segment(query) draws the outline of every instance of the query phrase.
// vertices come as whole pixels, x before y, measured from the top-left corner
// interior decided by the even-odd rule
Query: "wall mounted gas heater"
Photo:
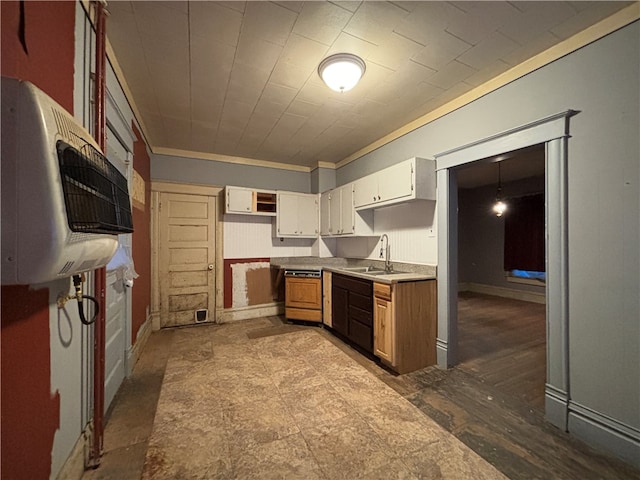
[[[117,234],[133,232],[131,205],[126,178],[103,155],[92,136],[62,107],[31,83],[2,76],[1,92],[2,126],[1,198],[2,222],[1,268],[2,284],[34,284],[46,282],[102,267],[107,264],[115,252],[118,244]]]

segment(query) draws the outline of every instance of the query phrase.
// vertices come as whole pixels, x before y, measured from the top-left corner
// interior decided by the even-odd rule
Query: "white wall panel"
[[[272,221],[275,221],[273,217],[265,217],[250,215],[224,215],[224,234],[223,255],[225,259],[246,258],[256,258],[306,256],[312,256],[315,239],[303,239],[287,238],[281,239],[272,237],[273,233]]]

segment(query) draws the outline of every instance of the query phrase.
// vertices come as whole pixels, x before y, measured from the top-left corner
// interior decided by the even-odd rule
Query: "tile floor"
[[[226,324],[167,330],[153,333],[134,371],[118,392],[105,431],[105,451],[100,468],[85,472],[84,480],[274,478],[308,479],[353,478],[504,478],[601,478],[640,479],[638,471],[594,451],[544,423],[538,414],[529,410],[503,409],[510,406],[494,391],[489,398],[485,386],[458,369],[443,371],[434,367],[399,377],[389,373],[321,328],[286,325],[279,316]]]

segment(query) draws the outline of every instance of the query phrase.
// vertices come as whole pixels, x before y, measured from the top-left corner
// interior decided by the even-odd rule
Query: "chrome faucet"
[[[387,234],[383,234],[381,238],[380,258],[384,257],[383,256],[383,250],[385,257],[385,272],[389,273],[393,271],[393,267],[390,260],[390,249],[389,240]],[[386,240],[386,248],[383,247],[385,238]]]

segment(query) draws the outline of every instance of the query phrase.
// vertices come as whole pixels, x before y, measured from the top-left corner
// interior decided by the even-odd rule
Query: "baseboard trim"
[[[152,320],[149,316],[146,321],[141,325],[138,331],[135,344],[127,351],[127,376],[130,375],[142,352],[152,332]]]
[[[588,444],[598,449],[606,451],[635,467],[640,469],[640,431],[636,429],[574,402],[569,402],[568,428],[571,434]]]
[[[569,400],[568,393],[549,384],[545,384],[545,419],[550,423],[563,431],[567,431],[567,421]]]
[[[445,369],[449,368],[448,361],[448,342],[437,337],[436,342],[436,351],[437,357],[436,355],[437,364],[439,368]]]
[[[490,285],[468,282],[458,284],[458,291],[461,292],[468,291],[478,293],[519,300],[542,304],[546,304],[546,295],[543,293],[532,292]]]
[[[83,432],[79,437],[67,459],[55,478],[58,480],[80,480],[84,474],[85,468],[85,454],[86,436]]]
[[[284,304],[280,302],[269,304],[264,304],[246,307],[242,307],[226,309],[220,311],[217,316],[217,323],[228,323],[236,321],[275,315],[280,315],[284,313]]]

